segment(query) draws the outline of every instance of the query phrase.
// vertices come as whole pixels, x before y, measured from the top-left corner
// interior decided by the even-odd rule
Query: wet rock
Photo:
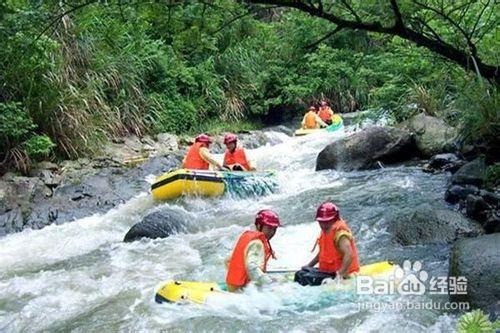
[[[489,204],[491,207],[500,208],[500,195],[498,194],[483,190],[482,189],[479,193],[479,195],[483,198],[485,202]]]
[[[470,194],[474,195],[479,193],[479,188],[473,185],[467,185],[463,186],[457,185],[452,185],[446,190],[445,195],[445,201],[446,201],[452,204],[455,204],[461,201],[466,199],[469,194]]]
[[[376,168],[379,162],[386,164],[395,163],[409,159],[415,151],[412,139],[409,132],[401,129],[386,127],[381,127],[373,126],[330,144],[319,153],[316,163],[316,170],[333,169],[348,171]]]
[[[429,161],[423,168],[423,171],[426,172],[449,171],[448,172],[454,173],[461,167],[466,164],[466,161],[460,160],[455,154],[449,153],[434,155]]]
[[[485,223],[483,225],[484,230],[485,228],[485,233],[489,234],[492,233],[499,233],[500,231],[500,211],[498,210],[491,210],[487,212],[487,215]]]
[[[469,184],[477,186],[482,186],[484,182],[486,173],[486,166],[484,158],[478,158],[461,167],[452,177],[451,180],[452,184],[458,184],[460,185]]]
[[[142,177],[142,179],[149,175],[160,175],[172,169],[178,168],[181,164],[182,160],[184,156],[184,152],[180,151],[176,151],[166,155],[154,157],[149,159],[137,168],[138,177]]]
[[[429,163],[431,167],[436,168],[442,168],[447,165],[451,163],[455,162],[459,160],[457,156],[455,154],[449,153],[444,153],[446,154],[441,154],[435,155],[430,159]]]
[[[478,221],[486,221],[486,216],[487,211],[491,209],[491,208],[481,196],[469,194],[465,201],[465,212],[467,216],[474,219]]]
[[[9,233],[21,231],[23,228],[23,220],[22,213],[20,208],[16,208],[7,211],[2,214],[0,212],[0,236],[2,236]]]
[[[154,212],[148,215],[140,222],[134,225],[127,233],[124,238],[124,242],[132,242],[144,238],[156,239],[157,238],[165,238],[173,234],[187,231],[186,221],[173,211],[164,210]]]
[[[458,240],[453,246],[451,253],[449,269],[449,277],[465,277],[467,280],[467,293],[464,295],[450,295],[451,301],[460,302],[469,302],[472,308],[480,308],[488,312],[500,313],[499,303],[500,297],[500,233],[489,235],[483,235],[478,237]]]
[[[64,183],[55,189],[52,198],[40,200],[31,201],[31,209],[26,216],[25,227],[36,229],[42,228],[53,223],[60,224],[85,217],[99,212],[104,213],[140,193],[149,190],[150,184],[145,181],[146,175],[158,175],[178,166],[181,159],[178,153],[169,155],[151,158],[137,168],[114,168],[92,169],[77,179],[69,177],[74,183]]]
[[[454,142],[458,133],[456,129],[448,125],[441,119],[425,115],[426,114],[421,113],[408,120],[404,125],[409,130],[414,134],[415,142],[422,155],[427,157],[452,150],[454,146]]]
[[[395,236],[399,243],[403,245],[410,245],[432,243],[450,243],[461,237],[472,237],[477,236],[483,233],[482,227],[476,222],[464,217],[461,213],[445,209],[439,210],[434,210],[430,207],[422,206],[415,211],[394,221],[388,228]]]

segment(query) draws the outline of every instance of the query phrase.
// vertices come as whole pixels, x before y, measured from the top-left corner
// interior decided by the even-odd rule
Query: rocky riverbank
[[[400,216],[391,223],[388,230],[399,244],[410,246],[440,243],[451,244],[449,277],[464,277],[471,283],[467,295],[451,298],[456,301],[469,301],[471,305],[496,314],[500,314],[500,260],[498,254],[498,237],[500,230],[500,188],[486,184],[487,160],[496,161],[499,156],[481,155],[480,150],[473,147],[461,147],[457,144],[458,131],[436,118],[420,114],[409,120],[397,128],[385,127],[371,127],[355,133],[325,147],[317,156],[316,170],[333,169],[348,171],[381,168],[386,165],[398,163],[413,158],[423,159],[431,157],[422,167],[424,172],[447,172],[449,179],[444,199],[449,203],[449,210],[432,210],[428,207],[415,207],[407,216]],[[484,233],[494,235],[484,237]]]

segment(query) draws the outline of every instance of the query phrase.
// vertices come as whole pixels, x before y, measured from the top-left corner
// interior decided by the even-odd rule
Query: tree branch
[[[352,21],[344,19],[333,14],[321,11],[314,7],[310,6],[299,0],[248,0],[246,2],[270,5],[271,4],[293,8],[300,10],[313,16],[327,20],[343,28],[356,29],[396,36],[413,42],[417,45],[428,49],[458,64],[467,70],[474,70],[470,68],[470,57],[468,53],[463,51],[448,43],[432,39],[419,32],[404,27],[402,28],[396,25],[388,27],[384,27],[380,22],[375,22],[369,23]],[[474,58],[480,73],[485,78],[494,80],[500,84],[500,75],[498,66],[494,66],[483,63],[482,60],[473,53]],[[444,15],[437,10],[438,15]],[[432,7],[430,10],[436,12]],[[475,46],[471,51],[475,51]],[[452,19],[454,25],[456,24]]]
[[[305,46],[304,49],[310,50],[311,49],[315,47],[322,42],[328,39],[341,30],[342,30],[342,27],[338,26],[334,29],[334,30],[329,32],[321,38],[316,41]]]
[[[362,21],[358,14],[356,13],[352,7],[348,4],[346,0],[341,0],[342,3],[354,17],[357,22],[361,22]]]
[[[42,31],[35,39],[34,41],[36,41],[43,35],[52,27],[57,23],[65,16],[71,14],[71,13],[90,5],[95,3],[99,1],[97,0],[91,0],[76,6],[71,6],[71,9],[68,10],[55,17]]]
[[[490,4],[490,0],[488,0],[486,4],[484,6],[479,14],[475,23],[468,37],[470,38],[468,39],[472,39],[473,35],[474,35],[478,25],[485,11],[489,5]]]
[[[390,0],[391,5],[393,12],[395,16],[395,26],[399,27],[403,29],[404,29],[403,19],[396,0]]]
[[[271,9],[278,8],[281,6],[277,5],[275,6],[271,6],[258,8],[255,10],[249,11],[240,15],[234,17],[228,21],[224,23],[223,23],[221,27],[215,31],[211,33],[212,35],[217,33],[221,31],[236,21],[240,19],[257,13],[266,10]]]

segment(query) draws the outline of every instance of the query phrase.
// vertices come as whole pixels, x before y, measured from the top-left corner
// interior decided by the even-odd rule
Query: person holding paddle
[[[209,147],[212,142],[212,140],[208,135],[204,134],[200,134],[195,138],[195,142],[193,144],[188,150],[184,158],[182,163],[182,167],[188,169],[207,170],[211,167],[216,170],[220,170],[227,169],[212,156],[209,150]]]
[[[274,252],[271,247],[270,242],[276,231],[281,225],[278,215],[273,210],[265,209],[260,211],[256,214],[255,223],[256,230],[248,230],[243,232],[239,238],[228,261],[228,268],[226,276],[226,283],[229,291],[235,291],[244,287],[251,281],[260,284],[269,283],[274,281],[266,273],[268,261],[271,257],[275,259]]]
[[[348,278],[352,275],[358,273],[360,268],[357,250],[352,233],[346,222],[340,216],[337,206],[331,202],[325,202],[318,207],[316,215],[316,220],[319,224],[321,229],[320,235],[315,244],[313,251],[319,244],[319,252],[308,264],[295,274],[295,281],[303,285],[317,285],[322,284],[323,280],[329,278],[341,279]],[[318,269],[313,267],[319,263]]]

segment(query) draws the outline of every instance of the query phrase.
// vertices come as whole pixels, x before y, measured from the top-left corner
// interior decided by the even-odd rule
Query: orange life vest
[[[305,123],[304,125],[306,129],[313,129],[317,128],[316,116],[317,116],[315,112],[314,111],[310,111],[306,113],[305,118]]]
[[[330,120],[333,114],[333,111],[327,106],[323,107],[320,107],[318,114],[318,115],[323,121],[327,121]]]
[[[322,271],[331,273],[336,272],[341,268],[343,257],[341,253],[337,248],[334,243],[337,233],[343,231],[351,232],[349,228],[344,220],[337,220],[328,233],[322,231],[318,240],[319,248],[319,270]],[[352,261],[347,272],[349,274],[359,271],[359,262],[357,249],[353,240],[351,237],[350,241],[352,256]]]
[[[200,148],[202,147],[203,143],[199,142],[195,142],[188,150],[183,164],[183,168],[192,169],[208,170],[209,168],[209,163],[204,160],[203,159],[200,154]]]
[[[240,164],[245,170],[249,170],[250,166],[246,156],[245,150],[241,147],[237,147],[232,154],[228,149],[226,149],[224,157],[224,165],[229,166],[237,164]]]
[[[245,286],[250,281],[247,272],[245,261],[246,250],[249,243],[258,239],[264,244],[265,257],[263,271],[266,270],[268,260],[272,255],[272,251],[268,241],[263,233],[259,231],[245,231],[239,238],[233,251],[229,263],[228,270],[226,276],[226,283],[234,287],[239,288]]]

